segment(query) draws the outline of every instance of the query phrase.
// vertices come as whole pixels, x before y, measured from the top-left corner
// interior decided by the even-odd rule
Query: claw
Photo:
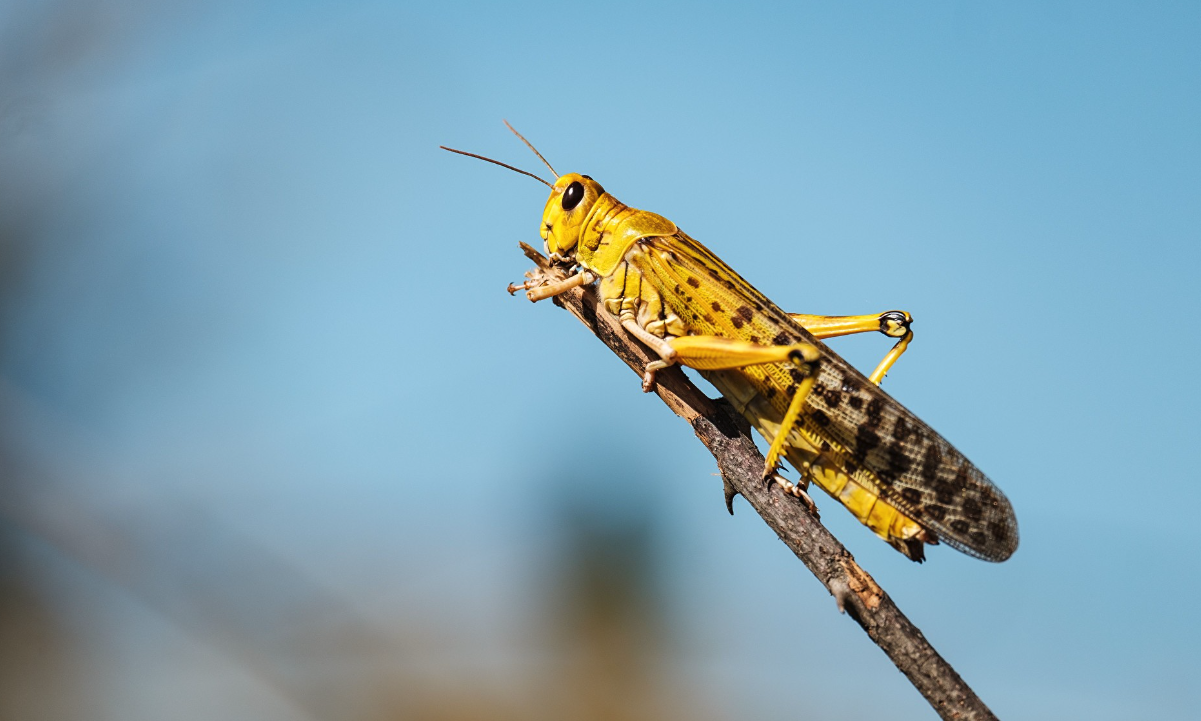
[[[779,475],[772,468],[766,468],[760,479],[769,493],[776,483],[776,479]]]
[[[768,481],[773,482],[778,486],[786,493],[800,499],[810,514],[816,518],[820,518],[820,514],[816,505],[805,489],[800,483],[794,484],[789,481],[776,472]]]
[[[760,479],[769,487],[770,487],[775,477],[779,475],[777,472],[779,468],[779,462],[778,460],[774,462],[768,461],[765,465],[763,472]]]

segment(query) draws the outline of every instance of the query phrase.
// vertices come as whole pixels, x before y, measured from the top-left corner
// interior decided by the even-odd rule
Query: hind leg
[[[886,374],[908,347],[914,335],[911,329],[912,317],[908,312],[893,310],[884,313],[854,316],[825,316],[801,314],[789,314],[792,318],[817,338],[823,339],[865,332],[879,332],[899,340],[868,377],[876,386],[881,383]]]

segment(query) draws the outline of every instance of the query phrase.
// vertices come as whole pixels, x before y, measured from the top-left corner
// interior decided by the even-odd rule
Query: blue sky
[[[117,2],[101,6],[20,4],[0,15],[7,91],[0,112],[0,200],[8,220],[0,373],[8,399],[7,444],[81,508],[152,520],[181,505],[220,518],[379,620],[403,617],[458,641],[419,663],[502,680],[537,656],[525,639],[563,505],[649,526],[657,587],[672,609],[671,675],[682,688],[709,695],[715,717],[929,718],[921,699],[744,504],[727,518],[710,456],[619,362],[565,314],[502,293],[528,266],[515,245],[535,241],[545,189],[528,179],[436,149],[441,143],[542,170],[500,121],[507,117],[562,171],[588,172],[623,202],[671,217],[789,311],[840,314],[903,308],[915,316],[916,341],[885,386],[970,456],[1014,501],[1023,542],[1010,562],[993,566],[938,548],[921,568],[893,553],[826,497],[822,518],[1002,718],[1179,718],[1197,715],[1198,623],[1175,608],[1198,591],[1198,557],[1195,384],[1201,182],[1201,12],[1194,4],[957,3],[823,5],[569,4],[204,3],[163,7]],[[87,682],[102,691],[99,718],[162,717],[154,684],[193,690],[197,716],[294,717],[250,676],[195,682],[196,646],[130,611],[138,605],[63,551],[29,551],[50,595],[82,629],[94,656],[118,659]],[[869,369],[889,345],[868,336],[834,344],[852,362]],[[753,689],[776,673],[786,680],[767,701]],[[22,490],[40,508],[51,493],[37,483]]]

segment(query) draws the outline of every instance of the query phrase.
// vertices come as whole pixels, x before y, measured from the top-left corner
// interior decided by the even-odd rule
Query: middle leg
[[[653,366],[661,368],[675,362],[700,370],[726,370],[771,363],[786,363],[795,366],[803,375],[793,394],[779,428],[768,451],[763,476],[765,480],[771,478],[778,467],[789,436],[798,423],[804,404],[817,379],[817,368],[822,352],[810,343],[799,343],[783,346],[768,346],[716,336],[684,336],[666,339],[666,343],[672,350],[670,361],[667,355],[661,354],[663,360],[647,365],[648,373]]]

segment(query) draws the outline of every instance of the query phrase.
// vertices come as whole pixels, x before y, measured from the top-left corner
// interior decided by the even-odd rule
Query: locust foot
[[[769,479],[769,488],[772,483],[781,489],[787,494],[801,500],[810,514],[819,519],[820,515],[818,508],[803,486],[799,483],[795,484],[789,481],[778,473],[773,473]]]

